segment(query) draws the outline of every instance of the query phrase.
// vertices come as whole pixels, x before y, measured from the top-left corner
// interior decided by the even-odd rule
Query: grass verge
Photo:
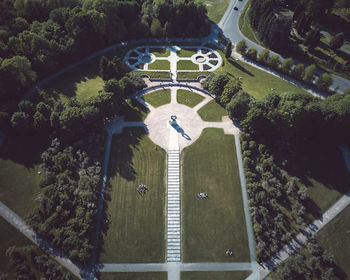
[[[301,92],[306,93],[306,91],[301,88],[264,71],[256,68],[246,63],[240,61],[236,61],[231,58],[229,60],[225,59],[222,51],[219,51],[225,62],[223,66],[214,71],[214,73],[219,74],[224,74],[233,75],[236,77],[242,77],[242,89],[253,96],[258,99],[273,91],[272,88],[276,92]]]
[[[177,78],[180,79],[197,79],[198,77],[199,76],[203,76],[201,75],[207,76],[211,73],[210,72],[204,71],[200,72],[177,72]]]
[[[177,56],[180,57],[190,57],[195,54],[197,53],[197,49],[195,48],[191,48],[185,49],[187,48],[183,48],[178,51],[177,52]]]
[[[220,280],[243,280],[247,278],[251,273],[250,271],[182,271],[181,274],[181,280],[213,280],[211,279]]]
[[[103,231],[103,243],[99,262],[110,263],[155,263],[164,262],[165,258],[165,236],[164,232],[165,226],[164,208],[165,206],[165,167],[166,155],[165,151],[160,148],[154,149],[155,145],[147,136],[143,128],[135,128],[131,129],[125,129],[121,135],[115,135],[112,140],[112,146],[110,155],[108,172],[110,188],[106,192],[106,206],[107,216],[110,222]],[[145,184],[150,189],[145,196],[140,196],[136,190],[139,183]]]
[[[344,248],[350,248],[350,237],[348,233],[347,233],[350,229],[350,206],[348,206],[337,216],[320,231],[317,235],[317,239],[320,245],[325,249],[334,255],[335,262],[346,274],[347,278],[350,278],[350,269],[349,265],[350,261],[350,250]]]
[[[204,0],[203,2],[207,8],[208,14],[209,19],[211,20],[215,23],[219,23],[219,22],[223,16],[229,4],[230,0]]]
[[[99,279],[102,280],[167,280],[167,272],[112,272],[106,273],[108,272],[104,273],[100,273],[100,275]]]
[[[151,70],[170,70],[170,62],[167,60],[155,60],[154,62],[148,65],[148,69]]]
[[[168,57],[170,54],[170,50],[166,48],[150,48],[150,52],[157,57]]]
[[[191,108],[192,108],[205,99],[204,97],[198,94],[187,90],[179,89],[177,91],[177,103],[186,105],[187,106]]]
[[[249,19],[249,9],[251,1],[252,0],[248,0],[239,18],[239,23],[238,21],[239,28],[244,36],[255,43],[264,47],[264,45],[257,37],[255,33],[255,32],[251,26]]]
[[[170,89],[162,89],[164,90],[159,90],[143,95],[143,99],[154,107],[158,107],[167,104],[169,104],[171,100]]]
[[[199,66],[196,64],[195,64],[190,60],[179,60],[177,63],[177,69],[180,70],[199,70]]]
[[[165,72],[149,71],[136,71],[134,72],[140,75],[143,75],[144,74],[149,76],[149,78],[162,78],[169,79],[170,77],[170,72]]]
[[[222,117],[227,115],[227,113],[226,109],[213,100],[198,110],[198,113],[201,118],[205,121],[214,122],[218,122],[222,121]]]
[[[248,243],[242,198],[242,194],[239,176],[234,137],[233,135],[225,135],[222,129],[212,128],[203,129],[202,135],[196,142],[183,150],[181,157],[183,164],[182,214],[183,230],[183,262],[242,262],[249,261],[249,254]],[[207,192],[210,198],[206,200],[196,200],[196,193]],[[235,254],[229,258],[225,253],[228,248],[232,249]]]

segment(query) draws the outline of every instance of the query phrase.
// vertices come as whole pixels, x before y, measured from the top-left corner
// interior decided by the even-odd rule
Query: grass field
[[[10,276],[12,276],[14,280],[15,279],[10,270],[8,266],[9,263],[6,254],[6,250],[11,246],[24,246],[34,244],[18,231],[4,219],[0,216],[0,229],[1,227],[0,236],[0,272],[6,273],[10,273],[9,277]]]
[[[110,222],[104,231],[103,236],[103,243],[99,261],[106,263],[139,263],[164,262],[165,246],[165,234],[164,236],[165,222],[164,212],[165,204],[165,167],[166,155],[165,151],[160,148],[154,150],[155,144],[147,137],[143,128],[125,129],[123,134],[113,136],[108,172],[110,187],[106,193],[107,207],[106,205],[107,216]],[[136,190],[137,186],[142,183],[148,186],[149,190],[145,196],[140,196]]]
[[[155,60],[154,62],[148,65],[148,69],[151,70],[170,70],[170,62],[167,60]]]
[[[210,20],[211,20],[215,23],[219,23],[220,20],[224,14],[229,4],[230,0],[203,0],[202,2],[204,3],[206,7],[208,12],[208,16]]]
[[[170,54],[170,50],[166,48],[150,48],[150,52],[157,57],[168,57]]]
[[[133,71],[140,75],[145,74],[147,75],[151,78],[164,78],[169,79],[170,77],[170,72],[165,72],[149,71]]]
[[[203,120],[205,121],[214,122],[218,122],[222,121],[222,117],[225,116],[227,116],[227,112],[226,109],[221,106],[213,100],[198,110],[198,113]]]
[[[251,273],[250,271],[185,271],[181,272],[181,280],[214,280],[212,279],[219,280],[243,280],[247,278]]]
[[[189,49],[184,48],[177,51],[177,56],[180,57],[190,57],[195,54],[197,53],[197,49],[195,48],[187,48]]]
[[[143,121],[147,116],[150,111],[149,110],[149,109],[144,106],[136,100],[132,98],[126,100],[125,104],[123,104],[119,113],[123,116],[125,121]]]
[[[191,108],[192,108],[205,99],[204,97],[198,94],[187,90],[179,89],[177,91],[177,101],[179,104],[183,104]]]
[[[7,140],[4,147],[5,151],[0,156],[0,200],[19,215],[23,217],[31,213],[34,207],[37,196],[40,189],[39,184],[43,175],[38,175],[39,165],[41,162],[40,155],[49,145],[48,140],[42,137],[32,137],[28,136],[24,138],[16,136],[14,136]]]
[[[76,93],[78,100],[82,101],[87,99],[93,96],[96,96],[101,89],[102,91],[104,86],[104,82],[101,77],[97,76],[96,78],[90,79],[86,78],[86,79],[76,84]]]
[[[245,36],[246,37],[257,44],[264,46],[264,45],[257,37],[255,33],[250,24],[249,19],[249,13],[250,1],[252,0],[248,0],[239,18],[239,28],[241,31]]]
[[[318,233],[317,236],[319,243],[322,247],[333,254],[335,258],[335,262],[347,275],[347,279],[350,279],[350,265],[349,267],[350,259],[350,235],[346,232],[350,230],[350,205],[337,216]]]
[[[201,76],[203,75],[208,76],[210,72],[204,71],[200,71],[202,72],[178,72],[177,74],[177,78],[180,79],[196,79],[199,77],[197,76]]]
[[[218,74],[224,74],[233,75],[236,77],[242,77],[242,89],[253,96],[258,99],[271,92],[272,92],[272,88],[275,88],[275,92],[306,92],[306,91],[290,83],[279,78],[264,71],[258,69],[246,63],[240,61],[236,61],[231,58],[229,60],[225,59],[222,51],[218,51],[225,61],[224,66],[220,67],[216,70],[214,72]]]
[[[248,244],[241,189],[237,162],[234,135],[224,135],[223,129],[207,128],[195,143],[183,150],[181,157],[183,164],[182,211],[183,233],[183,262],[245,262],[250,260],[249,255]],[[210,198],[202,201],[196,199],[196,193],[207,192]],[[234,251],[234,257],[228,257],[225,253],[229,247]]]
[[[170,91],[170,89],[165,89],[161,90],[158,90],[147,94],[142,97],[143,99],[154,107],[158,107],[167,104],[169,104],[171,100]]]
[[[196,64],[195,64],[190,60],[181,60],[177,62],[177,69],[180,70],[199,70],[199,66]]]
[[[99,279],[100,280],[167,280],[167,272],[138,272],[140,273],[134,272],[114,272],[112,273],[101,273]]]

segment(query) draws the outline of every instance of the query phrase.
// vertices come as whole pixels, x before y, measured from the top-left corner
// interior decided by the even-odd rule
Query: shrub
[[[245,54],[247,49],[247,45],[245,40],[241,40],[237,45],[236,47],[236,51],[241,54],[243,55]]]
[[[256,61],[257,59],[257,50],[254,48],[250,48],[246,54],[247,57],[252,60]]]
[[[258,61],[263,64],[266,65],[268,65],[270,57],[270,51],[267,49],[265,49],[259,53],[258,57]]]
[[[319,89],[326,91],[328,91],[330,87],[333,83],[333,79],[332,78],[329,74],[325,73],[317,80],[316,84]]]

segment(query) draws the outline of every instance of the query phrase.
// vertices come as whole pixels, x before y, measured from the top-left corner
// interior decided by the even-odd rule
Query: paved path
[[[181,271],[233,271],[252,270],[252,266],[251,263],[160,263],[132,264],[111,264],[105,263],[100,265],[100,272],[119,272],[136,271],[140,272],[151,271],[168,271],[174,269]]]
[[[259,267],[260,278],[262,279],[268,275],[272,271],[303,245],[314,235],[334,218],[343,210],[350,204],[350,191],[349,191],[344,195],[331,207],[320,217],[307,227],[304,231],[299,234],[290,242],[286,245],[268,261]],[[341,146],[340,148],[349,173],[350,173],[350,153],[349,149],[345,146]]]
[[[69,260],[67,256],[61,252],[51,244],[39,236],[15,213],[11,210],[4,204],[0,201],[0,215],[8,222],[24,235],[48,254],[73,274],[79,279],[83,279],[81,275],[84,275],[84,270],[80,268]]]
[[[259,278],[258,271],[258,267],[256,259],[255,248],[254,236],[252,227],[251,218],[249,211],[249,206],[247,194],[246,183],[243,166],[239,135],[235,133],[235,139],[236,153],[237,157],[240,180],[242,191],[242,195],[244,211],[247,231],[248,237],[248,241],[250,254],[250,258],[252,263],[252,268],[253,272],[252,275],[253,279],[257,279]]]

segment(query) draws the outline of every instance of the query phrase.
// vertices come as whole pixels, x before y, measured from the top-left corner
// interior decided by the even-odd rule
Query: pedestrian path
[[[180,203],[180,155],[178,139],[178,134],[174,128],[169,125],[170,133],[169,141],[168,158],[168,189],[167,228],[167,262],[181,262],[181,226]]]

